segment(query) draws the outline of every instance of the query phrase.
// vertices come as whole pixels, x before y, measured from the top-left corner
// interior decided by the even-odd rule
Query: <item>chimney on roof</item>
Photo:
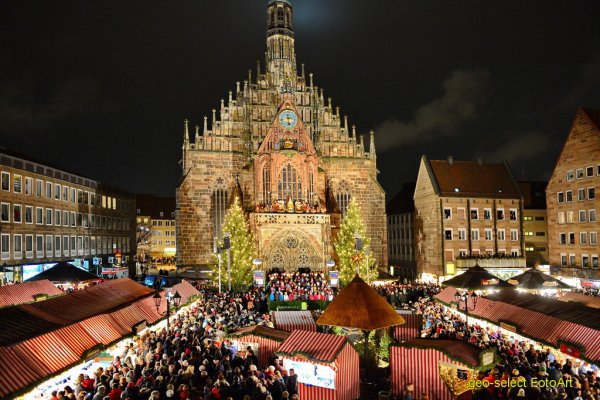
[[[454,161],[453,157],[454,156],[451,155],[447,156],[447,160],[450,165],[453,165]]]
[[[481,167],[483,164],[483,160],[482,158],[478,158],[477,161],[477,162]]]

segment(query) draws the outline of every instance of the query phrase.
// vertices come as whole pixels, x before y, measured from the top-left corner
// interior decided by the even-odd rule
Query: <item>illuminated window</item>
[[[289,197],[293,200],[297,200],[301,199],[301,190],[302,190],[300,178],[296,170],[292,165],[288,163],[283,168],[280,173],[278,181],[278,193],[279,199],[283,200],[287,200]]]
[[[270,204],[272,200],[271,199],[271,180],[270,167],[267,165],[265,165],[262,172],[263,186],[263,201],[268,204]]]
[[[351,193],[349,185],[345,181],[339,182],[338,189],[336,195],[336,200],[341,213],[345,215],[346,212],[351,199]]]

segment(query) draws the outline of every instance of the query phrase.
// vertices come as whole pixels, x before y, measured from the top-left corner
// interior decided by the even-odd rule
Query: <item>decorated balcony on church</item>
[[[269,203],[262,202],[257,204],[254,211],[257,213],[298,214],[326,214],[327,210],[325,206],[315,202],[311,202],[303,200],[293,200],[289,197],[287,201],[281,200],[274,200]]]

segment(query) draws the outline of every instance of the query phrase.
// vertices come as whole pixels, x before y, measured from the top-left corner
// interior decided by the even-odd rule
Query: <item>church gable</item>
[[[285,95],[284,100],[278,110],[269,130],[258,151],[258,156],[267,153],[278,152],[282,151],[287,152],[297,152],[312,156],[316,156],[316,151],[311,139],[298,111],[292,102],[289,96]]]

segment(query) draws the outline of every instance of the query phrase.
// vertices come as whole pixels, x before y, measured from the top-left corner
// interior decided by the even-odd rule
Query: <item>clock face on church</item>
[[[298,117],[294,111],[289,110],[285,110],[279,114],[279,124],[285,129],[291,130],[291,129],[295,128],[298,122]]]

